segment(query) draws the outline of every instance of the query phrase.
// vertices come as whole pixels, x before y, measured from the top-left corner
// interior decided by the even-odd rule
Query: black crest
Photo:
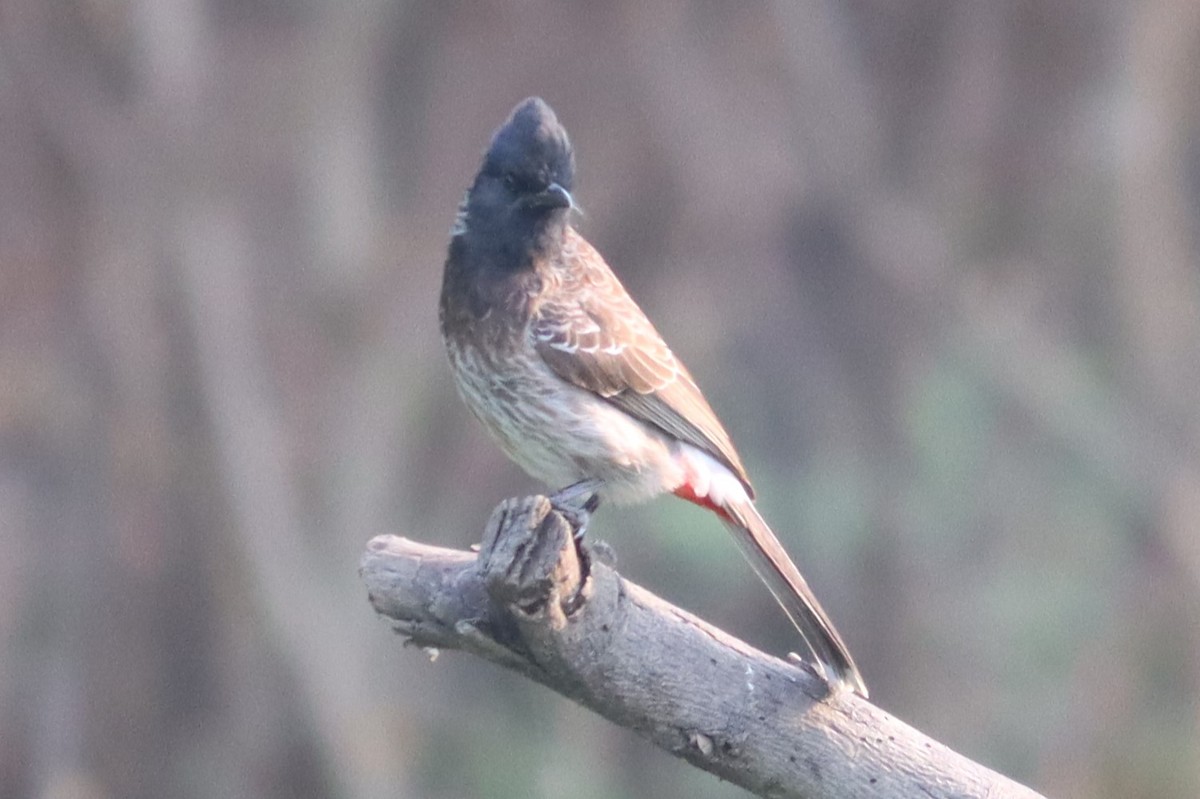
[[[505,122],[495,133],[485,157],[480,176],[509,177],[519,182],[517,187],[538,192],[554,182],[568,192],[573,188],[574,172],[574,160],[573,151],[566,131],[559,122],[553,110],[540,97],[531,97],[518,104]]]
[[[537,256],[550,253],[561,243],[573,202],[570,192],[574,182],[574,155],[568,136],[551,108],[541,98],[533,97],[519,103],[506,121],[494,134],[479,171],[468,193],[454,230],[456,239],[473,253],[481,268],[494,268],[506,271],[525,267]]]

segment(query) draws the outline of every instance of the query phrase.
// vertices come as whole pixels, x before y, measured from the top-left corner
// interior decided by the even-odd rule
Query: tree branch
[[[503,501],[489,520],[478,555],[425,545],[399,537],[381,536],[370,541],[360,569],[374,607],[417,646],[462,649],[514,670],[635,731],[667,751],[763,797],[973,797],[1037,799],[1038,794],[971,761],[846,691],[828,696],[823,683],[801,665],[774,659],[627,581],[598,559],[592,547],[576,548],[571,528],[543,496]]]

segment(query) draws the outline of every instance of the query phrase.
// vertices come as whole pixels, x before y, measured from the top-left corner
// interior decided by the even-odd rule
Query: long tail
[[[833,678],[864,698],[868,696],[867,687],[844,642],[801,574],[751,500],[733,499],[715,508],[732,534],[739,548],[798,630],[821,670],[832,672]]]

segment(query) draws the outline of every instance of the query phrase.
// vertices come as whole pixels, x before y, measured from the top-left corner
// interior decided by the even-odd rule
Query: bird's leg
[[[600,501],[599,492],[603,485],[601,480],[592,478],[579,481],[563,488],[551,495],[549,499],[554,509],[564,516],[571,525],[576,539],[583,540],[591,514],[598,508]]]

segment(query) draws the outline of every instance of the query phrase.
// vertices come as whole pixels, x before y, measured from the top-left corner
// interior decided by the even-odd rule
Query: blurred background
[[[355,570],[366,540],[386,531],[461,549],[476,541],[495,503],[540,488],[502,457],[456,399],[437,330],[436,305],[448,229],[491,133],[517,101],[536,92],[554,105],[578,149],[580,228],[605,255],[696,376],[739,444],[771,520],[841,629],[881,706],[965,754],[1055,797],[1194,797],[1200,794],[1200,40],[1200,4],[1187,0],[709,2],[704,0],[433,2],[234,0],[4,0],[0,5],[0,799],[158,799],[162,797],[733,797],[745,795],[530,683],[451,651],[432,663],[373,615]],[[795,647],[795,635],[714,519],[672,499],[633,509],[604,508],[591,533],[611,543],[627,576],[773,653]]]

